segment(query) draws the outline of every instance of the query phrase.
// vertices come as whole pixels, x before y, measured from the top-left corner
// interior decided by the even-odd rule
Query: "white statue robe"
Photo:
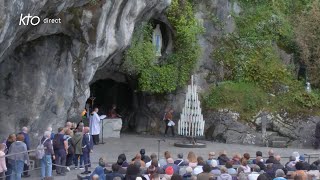
[[[99,115],[95,112],[94,111],[93,115],[90,116],[90,134],[92,135],[96,135],[100,134],[100,119]]]

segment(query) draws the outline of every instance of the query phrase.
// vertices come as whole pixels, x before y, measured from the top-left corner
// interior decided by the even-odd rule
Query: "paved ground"
[[[109,138],[104,140],[106,144],[101,144],[94,147],[94,152],[91,156],[91,160],[94,168],[97,164],[99,157],[105,157],[109,163],[112,162],[116,162],[118,155],[122,153],[126,153],[127,159],[130,159],[143,148],[146,150],[146,154],[156,153],[157,155],[158,149],[158,139],[166,139],[160,142],[160,157],[163,157],[163,152],[167,150],[171,152],[174,158],[179,153],[183,153],[186,158],[188,151],[194,151],[196,155],[200,155],[206,158],[209,151],[213,151],[217,154],[221,151],[226,150],[229,156],[231,156],[237,152],[241,154],[248,152],[252,156],[254,156],[256,151],[259,150],[263,152],[263,156],[267,156],[269,148],[265,147],[261,147],[249,145],[227,144],[206,141],[207,147],[199,149],[191,148],[178,148],[174,146],[175,142],[182,140],[182,138],[167,138],[152,136],[147,136],[133,135],[123,134],[120,139],[114,138]],[[308,153],[316,153],[320,152],[312,149],[305,149],[283,148],[274,148],[275,153],[280,155],[284,157],[288,157],[293,153],[291,152],[297,151],[301,154]],[[55,176],[54,179],[59,180],[69,179],[70,180],[77,179],[77,174],[81,172],[81,170],[73,170],[64,177],[59,177]],[[24,179],[33,180],[38,180],[40,172],[38,171],[36,172],[32,172],[32,177]],[[282,160],[283,163],[287,162],[287,158]],[[55,172],[53,172],[53,175],[56,175]],[[313,162],[316,159],[312,159]]]

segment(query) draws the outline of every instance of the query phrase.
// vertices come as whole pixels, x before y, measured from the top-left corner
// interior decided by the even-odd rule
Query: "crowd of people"
[[[105,158],[99,158],[99,165],[95,167],[93,172],[89,171],[89,166],[91,168],[90,155],[93,151],[94,139],[90,133],[90,129],[81,122],[76,125],[68,121],[64,127],[59,127],[55,134],[49,126],[38,144],[44,147],[43,154],[40,159],[41,173],[40,175],[41,179],[52,177],[54,169],[57,176],[65,176],[67,172],[73,169],[83,169],[81,176],[91,180],[156,180],[160,179],[167,180],[195,179],[204,180],[214,179],[221,180],[283,180],[287,178],[299,180],[311,180],[320,179],[320,159],[310,164],[306,162],[304,156],[297,152],[293,152],[287,163],[283,164],[280,155],[274,153],[272,149],[268,151],[268,158],[264,159],[261,151],[257,151],[255,157],[251,157],[249,153],[240,154],[236,153],[232,156],[228,156],[226,152],[221,152],[216,156],[216,152],[209,152],[207,157],[198,156],[193,152],[188,152],[186,159],[181,152],[175,159],[169,151],[164,152],[164,156],[161,158],[154,153],[147,155],[145,149],[141,149],[133,158],[127,159],[126,154],[120,154],[117,159],[114,159],[114,164],[107,165]],[[23,127],[21,132],[14,134],[10,134],[5,142],[0,145],[0,180],[4,179],[9,180],[19,180],[23,177],[29,177],[28,170],[30,163],[28,150],[30,150],[30,140],[27,127]]]
[[[89,135],[89,127],[84,127],[84,123],[79,123],[76,125],[70,122],[67,122],[65,127],[59,127],[57,133],[53,133],[52,127],[48,127],[39,143],[38,144],[43,146],[43,155],[40,159],[41,171],[41,179],[45,179],[45,177],[52,177],[52,171],[55,170],[58,176],[65,176],[67,171],[70,171],[72,165],[77,169],[84,169],[83,175],[92,173],[87,169],[91,166],[90,161],[90,154],[93,148],[93,139],[91,135]],[[19,180],[23,177],[29,177],[30,153],[35,151],[30,151],[30,138],[28,134],[28,127],[23,127],[21,132],[14,134],[10,134],[4,143],[0,144],[0,180],[4,179],[9,180]]]
[[[193,152],[189,152],[186,159],[180,152],[175,160],[168,151],[164,152],[164,157],[159,159],[156,154],[152,153],[150,157],[145,154],[145,150],[141,149],[139,153],[132,159],[128,160],[125,154],[120,154],[117,159],[116,163],[112,164],[110,170],[106,165],[106,161],[102,158],[99,159],[99,165],[91,174],[89,178],[91,180],[113,180],[117,179],[122,180],[157,180],[161,179],[166,180],[209,180],[213,179],[222,180],[284,180],[288,178],[296,180],[311,180],[320,179],[320,175],[319,171],[320,167],[320,159],[310,164],[306,162],[303,155],[301,155],[297,152],[293,152],[287,163],[282,164],[280,155],[275,155],[272,149],[268,152],[269,157],[263,160],[262,151],[257,151],[255,157],[251,158],[249,153],[245,153],[242,155],[238,153],[234,154],[232,157],[228,157],[226,152],[220,152],[216,159],[215,152],[209,152],[208,157],[205,159],[204,157],[198,156]]]

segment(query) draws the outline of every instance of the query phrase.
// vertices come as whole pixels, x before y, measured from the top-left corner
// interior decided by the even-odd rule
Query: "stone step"
[[[286,148],[287,146],[287,141],[272,141],[272,147],[279,148]]]
[[[266,131],[266,134],[268,137],[273,136],[278,136],[279,135],[278,132],[270,131]]]
[[[269,136],[269,141],[286,141],[287,142],[291,140],[287,137],[277,136]]]

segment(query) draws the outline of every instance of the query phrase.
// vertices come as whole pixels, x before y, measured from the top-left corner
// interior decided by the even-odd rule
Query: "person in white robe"
[[[95,108],[93,112],[91,113],[90,118],[90,134],[92,135],[93,141],[94,144],[97,145],[99,144],[100,125],[100,118],[98,114],[97,114],[99,110],[98,108]]]

